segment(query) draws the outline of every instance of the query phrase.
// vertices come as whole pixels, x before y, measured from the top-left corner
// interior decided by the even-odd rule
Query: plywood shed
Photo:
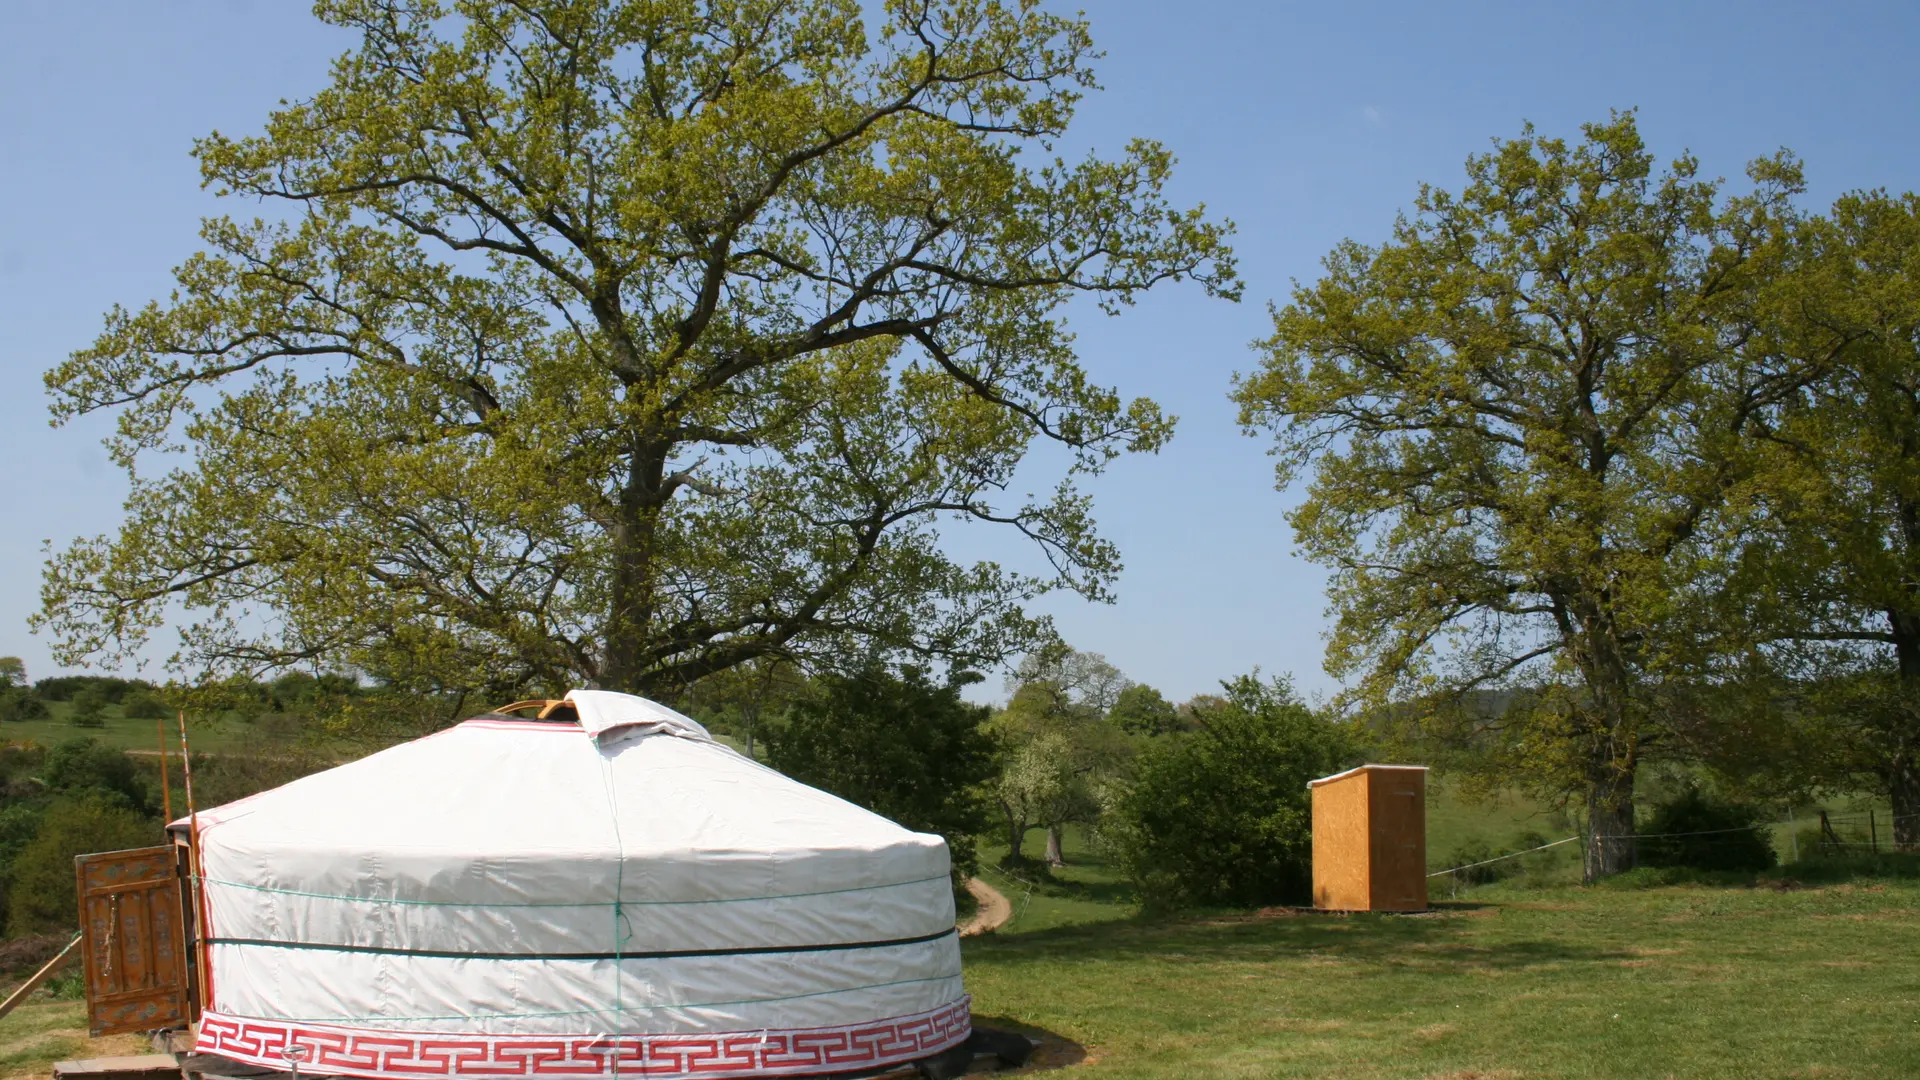
[[[1422,911],[1427,909],[1424,793],[1426,768],[1419,766],[1368,764],[1311,782],[1314,906],[1321,909],[1359,911]]]

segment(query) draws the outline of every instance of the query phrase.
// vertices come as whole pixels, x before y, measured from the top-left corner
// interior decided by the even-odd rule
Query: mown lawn
[[[309,718],[287,714],[267,714],[250,720],[235,712],[218,715],[188,714],[189,743],[194,754],[282,755],[299,750],[326,753],[345,761],[388,745],[400,737],[381,737],[360,741],[319,737]],[[78,738],[91,738],[108,747],[129,751],[142,757],[157,757],[163,740],[167,754],[176,760],[180,747],[177,720],[171,715],[157,724],[154,720],[123,717],[118,706],[107,706],[102,715],[103,726],[96,728],[79,727],[72,722],[72,702],[49,702],[49,717],[32,720],[0,722],[0,743],[33,743],[47,747]],[[737,750],[743,749],[742,740],[723,734],[715,737]],[[756,747],[756,757],[764,760],[764,743]]]
[[[1793,885],[1794,867],[1761,886],[1480,887],[1424,916],[1335,916],[1282,912],[1143,920],[1098,857],[1078,849],[1069,834],[1069,864],[1053,882],[1025,893],[988,874],[1012,898],[1016,916],[1003,931],[965,943],[966,970],[977,1016],[1041,1028],[1085,1047],[1087,1078],[1249,1077],[1408,1078],[1902,1077],[1920,1075],[1920,879],[1867,877],[1823,886]]]
[[[86,728],[72,723],[72,702],[48,702],[49,717],[0,723],[0,741],[50,746],[78,738],[92,738],[107,746],[143,754],[158,754],[163,736],[168,754],[176,756],[180,748],[177,721],[172,715],[160,722],[158,731],[154,719],[135,719],[122,716],[119,706],[107,706],[103,711],[101,728]],[[234,715],[220,718],[189,717],[189,742],[195,754],[255,750],[264,742],[285,741],[291,731],[278,730],[286,725],[270,718],[250,724]]]
[[[50,1077],[55,1062],[74,1059],[149,1053],[145,1039],[133,1034],[96,1039],[88,1038],[83,1003],[77,1000],[34,1000],[22,1005],[0,1022],[0,1078]]]

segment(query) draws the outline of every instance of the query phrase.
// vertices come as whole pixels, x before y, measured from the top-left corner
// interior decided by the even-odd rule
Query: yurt
[[[970,1036],[945,844],[783,776],[718,743],[699,723],[644,698],[575,690],[540,719],[491,714],[175,824],[197,832],[205,984],[195,1052],[277,1070],[394,1080],[440,1077],[745,1077],[867,1073],[952,1052]]]

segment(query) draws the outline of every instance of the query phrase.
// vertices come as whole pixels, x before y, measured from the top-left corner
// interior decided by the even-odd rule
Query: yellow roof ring
[[[562,707],[571,708],[571,703],[560,699],[527,699],[492,710],[494,713],[509,714],[531,708],[539,708],[535,718],[543,720]]]

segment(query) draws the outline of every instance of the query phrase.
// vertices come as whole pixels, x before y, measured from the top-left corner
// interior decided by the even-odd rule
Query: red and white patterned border
[[[684,1035],[506,1035],[400,1031],[247,1018],[209,1012],[203,1015],[195,1050],[280,1070],[289,1068],[280,1051],[290,1043],[311,1047],[300,1066],[301,1072],[392,1080],[443,1078],[636,1076],[645,1078],[790,1076],[840,1072],[900,1064],[931,1056],[966,1039],[971,1030],[969,997],[948,1005],[918,1014],[841,1027]]]

